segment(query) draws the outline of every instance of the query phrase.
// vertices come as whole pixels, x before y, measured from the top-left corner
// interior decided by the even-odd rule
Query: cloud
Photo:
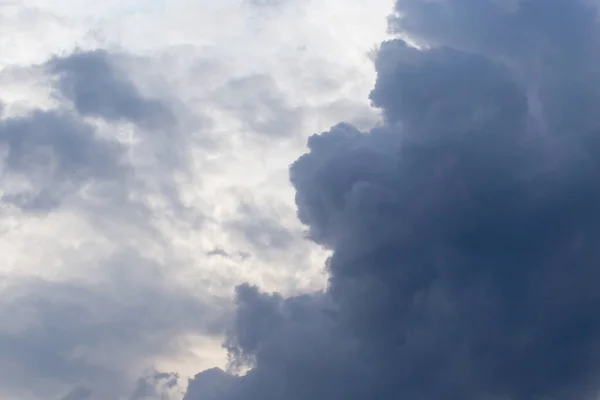
[[[227,314],[227,300],[216,298],[205,292],[197,293],[173,279],[166,269],[182,267],[169,253],[168,247],[155,225],[159,206],[174,214],[183,210],[172,184],[173,165],[147,151],[159,147],[164,154],[181,144],[175,140],[157,144],[163,132],[179,133],[170,104],[141,93],[123,65],[128,56],[102,51],[78,51],[73,54],[19,70],[27,77],[43,70],[45,80],[58,96],[45,104],[8,105],[0,120],[2,241],[5,257],[0,273],[3,301],[0,312],[5,322],[0,330],[0,397],[32,399],[63,398],[70,400],[108,400],[131,392],[131,384],[142,370],[168,357],[184,357],[189,351],[182,345],[189,337],[200,335],[210,338],[221,335]],[[133,141],[124,139],[124,134],[141,139],[145,152]],[[160,382],[147,378],[161,396]],[[28,245],[22,247],[19,237],[29,237]],[[144,164],[151,164],[157,173],[150,174]]]
[[[295,238],[288,228],[284,226],[281,222],[271,216],[266,212],[255,205],[248,203],[242,203],[238,209],[238,212],[234,219],[228,223],[234,237],[239,236],[255,250],[266,252],[276,250],[285,250],[292,246]]]
[[[224,111],[234,116],[242,123],[241,130],[248,132],[272,136],[287,136],[297,134],[302,126],[303,116],[302,110],[289,104],[289,100],[277,87],[271,76],[254,75],[231,80],[215,92],[213,100],[215,104],[221,105]]]
[[[358,363],[355,359],[354,344],[351,339],[333,334],[336,328],[325,301],[321,297],[303,295],[285,299],[278,294],[270,295],[259,292],[255,286],[243,285],[236,289],[238,310],[231,334],[225,345],[230,351],[231,368],[242,368],[250,363],[266,366],[254,369],[241,379],[217,369],[209,370],[198,375],[190,383],[185,400],[201,400],[249,398],[278,398],[303,399],[326,392],[333,396],[348,396],[352,393],[339,385],[350,379],[356,381],[361,370],[350,371],[348,367],[354,368]]]
[[[65,111],[57,110],[44,111],[36,110],[27,115],[7,118],[0,120],[0,143],[4,148],[4,172],[7,176],[2,200],[25,209],[37,211],[48,211],[58,206],[64,197],[77,191],[85,182],[120,179],[126,177],[129,171],[124,159],[126,148],[117,142],[100,137],[93,126],[76,116]]]
[[[126,219],[138,216],[139,223],[147,223],[153,211],[147,199],[153,195],[173,210],[191,219],[197,217],[181,203],[179,190],[174,185],[174,174],[187,172],[188,165],[186,145],[191,139],[182,134],[175,105],[170,98],[159,99],[142,93],[130,76],[135,70],[134,55],[98,50],[83,51],[78,50],[70,55],[52,58],[41,65],[55,95],[54,104],[44,107],[30,107],[24,112],[9,112],[0,122],[0,148],[3,152],[3,203],[27,212],[44,213],[58,210],[65,202],[80,209],[92,210],[95,218],[119,216]]]
[[[25,388],[37,395],[52,393],[66,387],[82,386],[89,389],[94,395],[117,396],[128,391],[136,370],[152,364],[157,358],[183,352],[181,338],[187,335],[201,335],[216,336],[222,333],[228,317],[227,301],[204,294],[196,295],[180,284],[169,279],[164,267],[135,253],[114,255],[110,259],[96,261],[102,272],[94,272],[95,280],[69,279],[55,282],[32,278],[13,280],[3,291],[4,302],[0,307],[0,314],[6,322],[0,330],[0,350],[3,355],[0,365],[0,387],[9,393],[24,393]],[[159,386],[166,376],[156,373],[144,378],[147,385]],[[82,396],[82,389],[76,389],[69,396]],[[139,393],[143,388],[138,388],[134,393]]]
[[[68,394],[61,398],[61,400],[87,400],[90,396],[92,394],[91,390],[88,389],[84,387],[77,387],[68,393]]]
[[[250,5],[258,7],[272,7],[279,6],[286,3],[286,0],[246,0]]]
[[[175,395],[178,391],[179,381],[177,374],[154,371],[148,371],[145,377],[139,379],[135,388],[128,400],[167,400],[172,398],[171,395]]]
[[[161,126],[165,127],[174,122],[168,106],[164,104],[159,100],[145,97],[127,76],[126,72],[118,67],[118,55],[109,53],[105,50],[93,50],[91,51],[77,51],[65,57],[55,57],[46,63],[46,67],[50,73],[56,74],[58,78],[56,86],[62,96],[71,101],[79,115],[86,116],[100,117],[110,121],[127,121],[146,126]]]
[[[142,128],[165,128],[174,121],[169,108],[159,101],[143,96],[124,71],[116,67],[117,55],[98,50],[94,51],[79,51],[65,57],[55,57],[44,64],[45,70],[56,77],[53,83],[63,99],[56,107],[48,109],[35,108],[25,113],[7,116],[0,121],[0,144],[3,148],[5,181],[2,200],[6,203],[28,211],[47,212],[58,208],[65,198],[78,192],[85,185],[104,183],[133,186],[133,166],[128,156],[129,147],[119,136],[117,126],[111,126],[112,132],[104,132],[86,117],[97,117],[106,122],[130,122]],[[116,197],[123,195],[115,192]]]
[[[218,368],[215,368],[204,371],[197,375],[194,379],[190,381],[185,395],[184,400],[209,400],[217,398],[223,394],[223,391],[226,391],[234,381],[235,377]]]
[[[292,297],[264,293],[246,284],[237,289],[237,314],[225,345],[235,367],[250,367],[246,375],[236,376],[210,370],[192,380],[185,400],[324,399],[586,399],[598,395],[600,374],[599,255],[596,243],[600,237],[599,145],[600,121],[594,108],[600,93],[597,11],[582,0],[525,0],[511,3],[488,0],[399,0],[392,26],[399,33],[423,46],[416,48],[399,39],[383,43],[376,58],[377,82],[369,98],[383,113],[383,123],[366,133],[344,123],[309,139],[309,151],[290,167],[300,220],[308,226],[310,238],[333,251],[326,265],[330,282],[324,293]],[[207,395],[201,387],[222,382]]]
[[[352,8],[337,0],[323,6],[314,2],[285,2],[285,7],[257,10],[242,6],[240,1],[191,3],[175,1],[156,15],[129,9],[114,18],[114,4],[92,5],[78,0],[60,3],[39,1],[26,9],[17,1],[2,17],[2,31],[15,40],[1,44],[2,101],[7,104],[1,119],[13,129],[0,132],[0,139],[12,137],[2,144],[2,217],[0,221],[1,283],[4,300],[0,313],[6,317],[2,334],[5,362],[0,362],[0,397],[34,400],[90,396],[89,400],[144,397],[178,400],[177,390],[168,387],[170,379],[145,374],[132,389],[132,383],[148,365],[186,377],[201,365],[223,365],[216,335],[229,316],[228,299],[212,298],[212,293],[229,296],[234,285],[246,280],[287,293],[321,286],[320,250],[302,238],[302,227],[295,221],[292,194],[286,177],[288,164],[302,151],[305,132],[320,129],[341,118],[373,120],[365,95],[373,75],[362,52],[383,33],[383,23],[364,22],[366,14],[374,20],[390,0],[362,1]],[[207,257],[212,248],[225,250],[229,256]],[[131,249],[134,255],[116,260],[123,249]],[[223,22],[242,27],[224,33]],[[25,139],[19,153],[11,145]],[[108,46],[124,50],[85,50]],[[5,163],[12,154],[20,164]],[[357,20],[362,21],[360,32],[352,27]],[[344,21],[333,30],[328,22]],[[239,303],[255,301],[246,294]],[[176,42],[190,44],[165,48]]]

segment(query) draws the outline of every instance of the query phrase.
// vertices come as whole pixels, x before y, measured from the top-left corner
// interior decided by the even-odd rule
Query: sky
[[[8,400],[45,400],[182,399],[189,379],[202,369],[227,366],[227,353],[222,347],[225,331],[233,319],[235,286],[246,282],[288,295],[324,289],[326,277],[322,267],[329,250],[307,239],[306,227],[297,220],[294,193],[288,177],[289,165],[305,151],[307,137],[345,119],[367,128],[380,118],[367,99],[375,79],[372,52],[387,34],[386,16],[394,9],[391,0],[363,1],[138,0],[97,2],[85,0],[0,0],[0,281],[0,356],[0,398]],[[177,385],[166,384],[176,374]]]
[[[600,394],[600,188],[600,112],[600,4],[594,0],[241,0],[0,1],[0,349],[0,399],[17,400],[589,400]]]

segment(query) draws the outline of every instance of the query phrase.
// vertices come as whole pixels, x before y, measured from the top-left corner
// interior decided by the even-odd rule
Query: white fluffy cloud
[[[367,128],[379,118],[365,100],[375,78],[369,53],[386,35],[386,18],[393,6],[393,0],[261,1],[239,0],[208,1],[166,0],[94,1],[86,0],[0,1],[0,196],[0,288],[3,300],[0,304],[0,397],[13,400],[64,399],[176,399],[182,396],[187,376],[206,368],[225,365],[220,339],[229,317],[234,286],[245,281],[285,293],[298,293],[323,285],[322,263],[326,253],[304,238],[304,228],[297,220],[288,174],[288,165],[304,151],[307,136],[343,119]]]

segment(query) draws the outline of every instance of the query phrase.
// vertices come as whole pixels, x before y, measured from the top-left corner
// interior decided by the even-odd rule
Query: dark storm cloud
[[[328,308],[328,302],[319,296],[301,296],[285,299],[278,295],[261,294],[254,286],[242,285],[236,290],[238,310],[232,331],[225,346],[229,351],[232,369],[237,369],[249,363],[265,366],[253,370],[242,378],[236,378],[216,368],[199,374],[190,383],[185,400],[242,399],[298,399],[321,398],[325,393],[332,398],[354,399],[353,395],[343,382],[357,381],[362,368],[355,357],[353,340],[342,332],[336,332],[336,326]]]
[[[239,287],[237,317],[226,344],[233,362],[253,367],[247,375],[233,379],[211,395],[203,395],[200,386],[213,378],[201,373],[191,383],[186,400],[332,399],[511,399],[592,399],[600,390],[600,254],[597,243],[600,239],[600,114],[596,109],[600,94],[598,26],[596,10],[582,0],[531,0],[515,1],[479,0],[399,0],[393,28],[426,46],[420,51],[399,40],[383,43],[376,59],[378,78],[370,100],[383,111],[384,123],[365,134],[345,123],[309,139],[309,151],[290,167],[300,219],[309,227],[310,237],[334,251],[327,265],[330,277],[326,293],[292,298],[263,294],[247,285]]]
[[[205,400],[209,400],[223,398],[225,392],[230,390],[236,379],[236,377],[225,372],[218,368],[213,368],[196,375],[194,379],[189,381],[189,384],[185,395],[184,400],[196,400],[200,399]]]
[[[76,52],[65,57],[58,57],[51,60],[46,64],[47,69],[58,77],[57,88],[64,97],[72,102],[78,113],[85,116],[100,117],[110,121],[128,121],[139,124],[149,126],[163,125],[172,119],[169,108],[159,100],[143,96],[127,76],[125,72],[118,67],[117,62],[118,57],[104,50]]]

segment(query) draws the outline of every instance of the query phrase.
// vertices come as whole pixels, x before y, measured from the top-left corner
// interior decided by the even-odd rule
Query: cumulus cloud
[[[600,91],[597,9],[584,0],[525,0],[513,2],[486,0],[399,0],[391,28],[420,47],[414,47],[399,39],[383,43],[376,58],[377,82],[369,98],[383,112],[383,123],[366,133],[344,123],[309,139],[309,152],[292,164],[290,176],[296,191],[298,214],[314,241],[333,250],[327,265],[329,283],[326,292],[288,298],[245,285],[237,289],[237,314],[226,344],[233,367],[251,369],[240,377],[212,370],[199,374],[191,383],[185,400],[324,399],[592,399],[600,389],[600,315],[598,240],[600,236],[599,144],[600,120],[595,109]]]

